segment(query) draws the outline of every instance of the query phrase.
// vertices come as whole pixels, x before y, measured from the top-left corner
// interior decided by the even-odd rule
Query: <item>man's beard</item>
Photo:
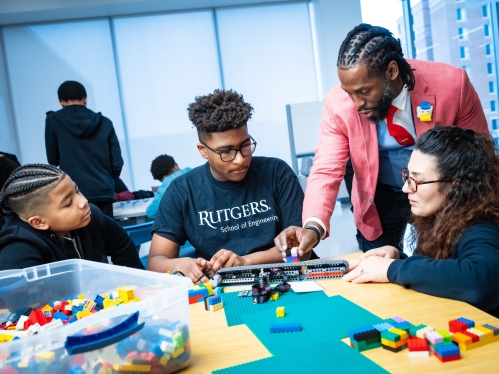
[[[392,102],[394,98],[394,92],[392,87],[386,78],[384,83],[385,83],[382,96],[378,103],[376,108],[374,110],[378,114],[374,115],[370,114],[372,115],[367,119],[373,123],[377,123],[386,118]]]

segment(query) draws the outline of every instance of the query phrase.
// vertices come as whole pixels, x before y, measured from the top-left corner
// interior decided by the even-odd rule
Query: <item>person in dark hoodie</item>
[[[68,174],[77,184],[86,198],[92,203],[100,208],[103,213],[111,217],[113,216],[112,207],[114,200],[114,187],[115,179],[119,177],[123,166],[120,146],[112,122],[100,113],[96,113],[86,107],[87,101],[87,95],[84,86],[74,81],[66,81],[59,86],[58,96],[62,109],[56,112],[52,111],[47,112],[45,134],[46,151],[49,164],[58,166]]]
[[[112,257],[112,264],[144,269],[134,244],[122,227],[111,218],[107,217],[94,205],[89,203],[69,176],[64,172],[54,166],[43,164],[27,164],[16,169],[7,180],[0,193],[0,208],[7,221],[0,233],[0,270],[19,269],[69,259],[83,259],[100,262],[103,255]]]
[[[499,162],[494,143],[489,134],[476,134],[470,129],[464,130],[456,126],[444,127],[437,126],[423,134],[417,141],[407,169],[402,169],[403,191],[408,194],[412,215],[409,219],[413,226],[413,243],[417,243],[415,254],[405,259],[395,247],[386,246],[368,251],[350,264],[350,271],[343,279],[357,283],[372,282],[391,282],[430,295],[464,301],[493,315],[499,317],[499,189]]]

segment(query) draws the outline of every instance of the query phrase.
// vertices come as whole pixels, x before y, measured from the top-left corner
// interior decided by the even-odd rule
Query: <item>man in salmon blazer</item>
[[[298,246],[299,255],[309,251],[323,239],[328,236],[330,223],[340,184],[344,178],[346,164],[350,158],[354,172],[351,196],[355,223],[360,233],[359,248],[364,252],[374,248],[389,245],[399,248],[406,225],[410,207],[407,196],[402,191],[401,169],[406,167],[416,139],[429,129],[437,125],[470,128],[477,132],[488,132],[488,127],[479,98],[465,71],[447,64],[404,59],[400,43],[387,29],[366,24],[360,24],[350,31],[340,48],[337,65],[339,79],[341,84],[333,88],[325,97],[320,136],[306,190],[303,212],[303,227],[289,227],[274,239],[284,258],[286,248]]]

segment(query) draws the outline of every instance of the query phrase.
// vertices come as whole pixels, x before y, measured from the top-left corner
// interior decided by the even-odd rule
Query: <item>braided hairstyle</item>
[[[384,76],[390,62],[394,61],[397,63],[402,81],[407,87],[409,91],[413,90],[415,84],[415,80],[412,68],[403,57],[403,54],[399,38],[397,40],[390,31],[382,27],[362,23],[349,32],[342,44],[339,51],[337,63],[338,69],[347,70],[356,66],[360,63],[364,63],[369,73],[373,73],[377,75]]]
[[[1,213],[5,216],[10,216],[16,214],[29,214],[36,208],[50,201],[48,193],[62,181],[66,175],[63,171],[53,166],[45,164],[27,164],[15,169],[6,181],[0,192],[0,205]]]

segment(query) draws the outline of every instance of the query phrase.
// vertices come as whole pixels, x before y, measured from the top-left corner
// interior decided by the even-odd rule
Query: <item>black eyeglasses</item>
[[[409,171],[406,167],[401,170],[402,172],[402,178],[403,182],[408,184],[409,189],[413,192],[417,192],[418,185],[428,184],[440,182],[449,182],[453,181],[451,179],[441,180],[437,180],[421,182],[416,181],[415,179],[409,176]]]
[[[238,148],[233,148],[222,151],[220,151],[213,149],[206,144],[202,142],[200,143],[213,152],[219,155],[223,162],[229,162],[235,159],[238,151],[244,156],[248,156],[252,155],[255,151],[257,143],[254,139],[250,136],[252,143],[244,145]]]

